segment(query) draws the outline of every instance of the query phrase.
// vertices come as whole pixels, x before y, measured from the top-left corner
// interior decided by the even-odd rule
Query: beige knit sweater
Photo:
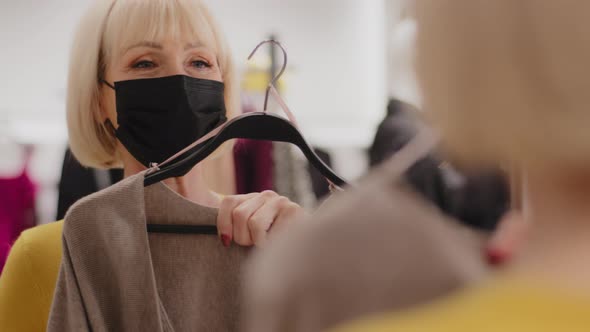
[[[238,311],[239,275],[240,268],[248,249],[238,247],[224,248],[215,235],[147,234],[146,223],[170,224],[215,224],[217,211],[188,201],[160,183],[147,188],[143,187],[144,172],[80,201],[66,215],[63,234],[63,257],[47,331],[231,331],[236,329]]]

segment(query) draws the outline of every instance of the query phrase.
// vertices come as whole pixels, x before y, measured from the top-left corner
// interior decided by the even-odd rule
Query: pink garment
[[[244,139],[238,139],[234,147],[234,158],[236,177],[237,194],[245,194],[255,192],[261,192],[267,190],[273,190],[273,175],[272,142],[267,141]]]
[[[234,146],[234,158],[237,194],[244,194],[274,189],[274,185],[273,170],[274,166],[273,157],[273,143],[269,141],[265,141],[248,139],[238,139]],[[250,113],[256,110],[252,103],[247,102],[243,102],[242,107],[242,113]]]
[[[28,160],[21,174],[15,177],[9,178],[0,178],[0,272],[2,271],[8,254],[13,243],[18,237],[23,230],[35,226],[36,222],[34,206],[35,207],[36,186],[29,176],[27,168]]]

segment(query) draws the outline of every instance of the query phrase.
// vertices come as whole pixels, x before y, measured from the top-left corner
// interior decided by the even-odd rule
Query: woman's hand
[[[268,240],[269,235],[278,232],[295,219],[303,215],[304,211],[300,206],[292,202],[287,198],[279,195],[272,191],[263,191],[265,192],[242,195],[227,196],[223,199],[220,206],[217,224],[221,240],[224,246],[229,247],[232,241],[242,246],[252,246],[263,247]]]

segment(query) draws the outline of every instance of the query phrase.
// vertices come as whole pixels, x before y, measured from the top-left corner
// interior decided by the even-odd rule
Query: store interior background
[[[394,96],[415,104],[420,104],[410,64],[413,27],[411,21],[400,20],[402,1],[384,0],[205,0],[227,36],[237,67],[243,71],[247,68],[246,58],[255,45],[273,33],[287,48],[290,63],[285,78],[285,99],[298,119],[301,130],[313,145],[325,149],[331,154],[335,171],[349,179],[355,180],[367,172],[366,150],[371,143],[377,126],[384,116],[388,98]],[[37,201],[37,214],[40,223],[52,222],[55,217],[57,189],[67,138],[65,119],[65,88],[70,44],[75,27],[90,0],[0,0],[0,162],[0,177],[7,177],[18,174],[22,168],[23,143],[35,146],[30,170],[40,189]],[[263,55],[252,60],[264,62]]]

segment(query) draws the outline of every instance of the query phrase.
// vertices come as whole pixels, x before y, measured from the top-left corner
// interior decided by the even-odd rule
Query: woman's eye
[[[194,60],[196,61],[192,61],[191,64],[193,67],[201,69],[206,68],[210,68],[211,66],[209,63],[203,60]]]
[[[151,61],[144,60],[134,63],[132,67],[135,69],[147,69],[155,67],[155,64]]]

